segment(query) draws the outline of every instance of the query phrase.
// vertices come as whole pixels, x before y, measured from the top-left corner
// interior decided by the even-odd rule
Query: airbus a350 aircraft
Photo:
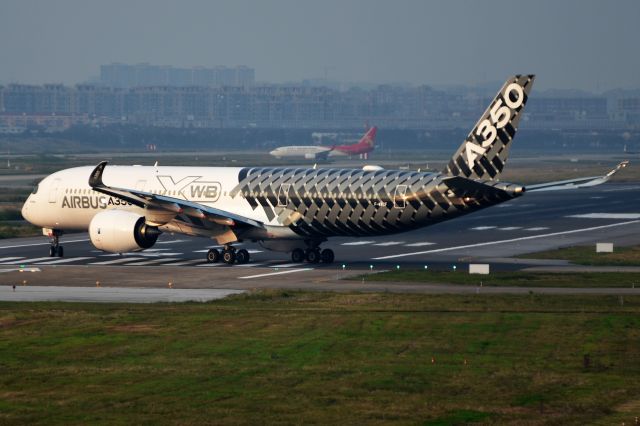
[[[245,240],[258,242],[267,249],[290,252],[293,262],[333,262],[335,253],[329,249],[320,250],[320,245],[332,236],[367,236],[399,233],[451,219],[518,197],[525,193],[524,186],[498,181],[534,80],[534,75],[519,75],[508,79],[442,173],[383,170],[374,167],[362,169],[187,167],[108,166],[104,161],[96,167],[81,167],[59,171],[42,180],[25,203],[22,212],[25,219],[43,229],[52,239],[50,256],[64,255],[59,240],[63,232],[88,230],[92,243],[99,249],[115,254],[152,248],[161,232],[174,232],[215,239],[224,250],[210,249],[207,254],[208,262],[244,263],[249,261],[249,253],[245,249],[236,250],[233,244]],[[535,189],[586,186],[606,181],[610,175],[583,180],[556,182],[540,185]]]

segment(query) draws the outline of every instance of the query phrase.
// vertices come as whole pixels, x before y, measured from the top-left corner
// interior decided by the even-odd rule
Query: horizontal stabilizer
[[[565,180],[532,185],[528,186],[527,188],[529,192],[536,192],[549,191],[573,189],[596,186],[604,183],[610,180],[617,172],[626,167],[630,162],[626,160],[620,163],[613,169],[603,176],[596,176]]]
[[[466,197],[475,198],[510,198],[524,194],[525,188],[521,186],[498,182],[485,183],[478,181],[458,176],[453,177],[445,178],[443,181],[452,192],[457,196],[462,198]]]

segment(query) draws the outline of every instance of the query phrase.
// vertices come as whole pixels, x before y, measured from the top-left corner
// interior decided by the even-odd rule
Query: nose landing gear
[[[51,243],[49,253],[49,257],[64,257],[64,251],[63,246],[59,244],[60,237],[62,233],[54,230],[50,234],[51,239]]]

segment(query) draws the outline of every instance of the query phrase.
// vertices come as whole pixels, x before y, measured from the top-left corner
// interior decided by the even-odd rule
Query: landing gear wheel
[[[318,249],[311,249],[307,251],[306,256],[306,260],[310,263],[316,263],[320,262],[320,250]]]
[[[233,250],[224,250],[222,257],[225,264],[232,265],[236,260],[236,252]]]
[[[63,257],[64,255],[63,247],[59,244],[60,240],[60,236],[62,235],[62,232],[58,230],[48,230],[48,234],[50,237],[50,244],[49,257]]]
[[[329,264],[334,262],[335,256],[333,250],[329,249],[325,249],[321,251],[320,257],[322,262]]]
[[[219,262],[220,258],[220,252],[216,249],[210,249],[207,253],[206,259],[207,258],[207,263],[215,263]]]
[[[291,253],[291,258],[292,262],[296,263],[300,263],[304,261],[305,259],[305,254],[303,250],[298,248],[294,249]]]
[[[236,256],[236,260],[238,264],[244,264],[248,263],[250,259],[250,255],[248,251],[244,249],[241,249],[237,251]]]

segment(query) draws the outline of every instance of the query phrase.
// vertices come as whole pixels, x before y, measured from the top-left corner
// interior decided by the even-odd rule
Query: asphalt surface
[[[237,245],[250,250],[252,261],[246,265],[207,264],[204,260],[207,249],[216,246],[212,240],[174,235],[163,235],[152,249],[143,252],[114,255],[100,252],[91,245],[86,234],[66,235],[61,241],[65,250],[65,258],[48,258],[48,241],[45,237],[7,240],[0,242],[0,285],[11,285],[26,280],[32,285],[94,286],[100,280],[105,286],[164,287],[171,281],[185,288],[223,288],[244,289],[262,287],[277,287],[323,289],[338,289],[371,290],[384,287],[352,283],[347,287],[341,279],[348,275],[399,268],[466,269],[469,263],[490,263],[493,271],[551,266],[562,268],[564,262],[515,260],[510,256],[568,246],[611,242],[617,245],[640,244],[640,183],[634,184],[606,184],[595,188],[527,194],[515,200],[460,218],[407,233],[373,238],[334,238],[321,246],[334,249],[337,261],[331,265],[293,264],[286,253],[271,252],[253,243]],[[18,272],[29,267],[36,268],[37,272]]]
[[[87,302],[118,303],[127,303],[190,302],[205,302],[224,298],[230,295],[243,293],[239,290],[219,289],[191,289],[147,288],[82,287],[40,286],[0,286],[0,300],[7,301],[35,301],[39,302],[46,301]]]

